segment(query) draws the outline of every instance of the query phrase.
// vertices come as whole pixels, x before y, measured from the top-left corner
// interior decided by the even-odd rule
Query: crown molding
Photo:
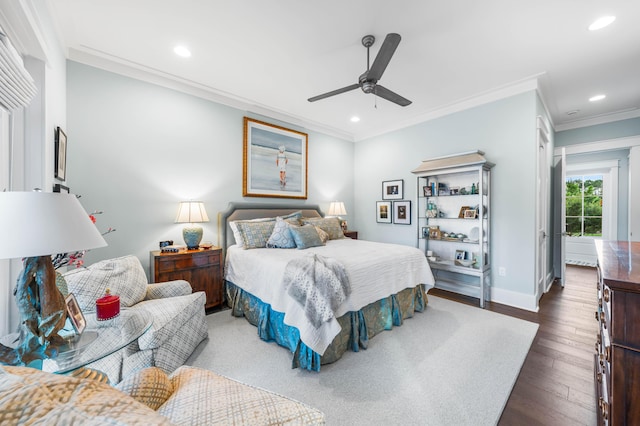
[[[597,125],[634,118],[640,117],[640,108],[634,108],[628,110],[596,116],[586,118],[558,124],[555,127],[556,131],[562,131]]]

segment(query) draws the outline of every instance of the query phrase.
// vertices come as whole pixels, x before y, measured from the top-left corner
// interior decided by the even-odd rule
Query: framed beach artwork
[[[243,180],[243,196],[284,198],[307,199],[308,134],[304,133],[249,118],[244,116]]]

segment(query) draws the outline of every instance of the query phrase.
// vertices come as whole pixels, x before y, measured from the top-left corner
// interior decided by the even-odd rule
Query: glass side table
[[[122,309],[119,316],[113,319],[105,321],[97,321],[95,313],[84,313],[87,325],[82,335],[70,338],[68,343],[62,347],[56,357],[43,360],[42,369],[44,371],[60,374],[67,373],[85,366],[88,364],[103,358],[123,348],[134,341],[150,328],[153,320],[141,310]],[[7,336],[1,340],[8,342]]]

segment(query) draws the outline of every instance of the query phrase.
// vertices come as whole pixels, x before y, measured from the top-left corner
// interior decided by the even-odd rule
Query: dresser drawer
[[[220,262],[220,252],[213,252],[211,253],[200,253],[197,255],[181,257],[183,256],[177,256],[170,258],[160,258],[158,261],[158,272],[171,272],[177,270],[182,270],[186,269],[204,267],[212,265],[218,265]]]

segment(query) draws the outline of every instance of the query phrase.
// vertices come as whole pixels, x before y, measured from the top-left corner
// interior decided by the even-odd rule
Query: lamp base
[[[20,337],[17,347],[11,348],[0,344],[0,361],[6,364],[15,365],[29,365],[35,361],[55,356],[65,340],[57,334],[64,326],[66,318],[66,306],[63,296],[57,287],[55,272],[51,260],[51,256],[42,256],[25,258],[23,271],[18,278],[15,294],[17,305],[21,316]]]
[[[203,233],[203,229],[201,226],[192,225],[183,227],[183,238],[188,250],[195,250],[199,248],[199,245],[202,239]]]

